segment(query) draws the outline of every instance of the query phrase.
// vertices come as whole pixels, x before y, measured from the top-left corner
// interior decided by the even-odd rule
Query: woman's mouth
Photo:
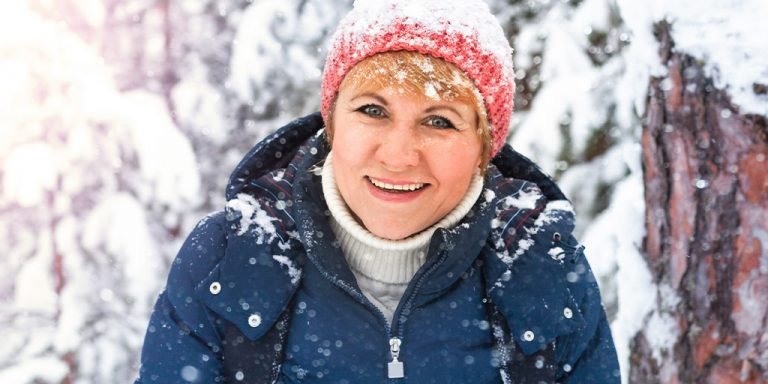
[[[393,193],[414,192],[422,189],[429,184],[421,183],[410,183],[394,184],[385,182],[368,176],[367,178],[370,183],[377,188],[386,192]]]

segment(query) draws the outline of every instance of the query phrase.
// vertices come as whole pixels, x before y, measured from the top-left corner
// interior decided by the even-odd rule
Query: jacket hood
[[[324,123],[319,113],[314,113],[299,119],[295,120],[271,134],[252,148],[244,157],[236,167],[230,176],[226,191],[226,201],[234,199],[241,193],[252,195],[256,194],[257,189],[254,185],[255,181],[271,172],[285,168],[291,161],[302,144],[314,135],[321,134],[324,127]]]

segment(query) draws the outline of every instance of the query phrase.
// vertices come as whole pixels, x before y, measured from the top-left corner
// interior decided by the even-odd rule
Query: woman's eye
[[[450,129],[455,128],[454,124],[446,118],[438,116],[432,116],[427,119],[426,124],[433,127],[437,128],[446,129]]]
[[[361,107],[356,110],[370,117],[377,118],[381,118],[385,117],[385,112],[382,107],[375,105],[369,104]]]

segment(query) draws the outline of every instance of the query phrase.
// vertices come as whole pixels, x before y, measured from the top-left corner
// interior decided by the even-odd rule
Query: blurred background
[[[0,3],[0,334],[0,383],[128,383],[135,378],[141,344],[153,302],[163,288],[168,267],[186,234],[208,213],[223,208],[227,175],[250,147],[287,122],[319,109],[320,80],[327,40],[352,0],[13,0]],[[768,3],[762,0],[681,0],[672,2],[635,0],[487,0],[513,45],[518,91],[509,142],[555,178],[576,206],[578,235],[598,277],[621,360],[624,382],[764,382],[768,365],[768,336],[764,335],[768,297],[768,229],[765,218],[768,195],[765,167],[768,105],[768,47],[760,38],[768,35]]]

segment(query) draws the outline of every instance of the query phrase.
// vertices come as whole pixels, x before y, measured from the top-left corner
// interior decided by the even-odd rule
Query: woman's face
[[[335,177],[342,197],[364,227],[377,236],[388,239],[402,239],[422,231],[437,222],[454,209],[464,196],[475,173],[481,163],[482,143],[477,127],[478,115],[473,105],[457,100],[450,101],[430,98],[423,95],[403,92],[402,88],[386,87],[377,91],[363,90],[351,86],[340,90],[332,116],[332,142]]]

